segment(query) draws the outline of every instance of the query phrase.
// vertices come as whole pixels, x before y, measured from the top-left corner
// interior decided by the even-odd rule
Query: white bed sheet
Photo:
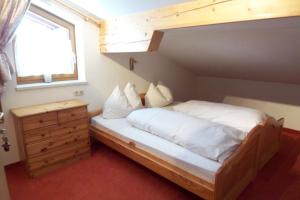
[[[211,160],[196,154],[184,148],[159,137],[138,129],[133,127],[127,122],[126,118],[118,119],[105,119],[100,115],[92,118],[91,123],[96,126],[104,127],[113,131],[113,136],[114,136],[126,142],[134,141],[137,147],[146,151],[194,175],[211,183],[214,183],[215,174],[222,164],[218,162]]]

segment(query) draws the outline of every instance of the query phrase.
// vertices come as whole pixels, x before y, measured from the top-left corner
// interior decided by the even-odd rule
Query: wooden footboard
[[[257,170],[256,164],[258,148],[259,140],[259,136],[264,130],[263,126],[257,126],[248,136],[241,145],[238,149],[229,159],[224,162],[222,166],[218,171],[216,175],[215,182],[214,187],[215,185],[215,199],[221,200],[222,199],[236,199],[238,196],[255,177]]]
[[[252,130],[248,135],[239,148],[229,159],[225,161],[223,165],[218,171],[216,175],[215,182],[214,187],[215,185],[215,199],[236,199],[239,195],[246,187],[255,177],[258,171],[279,151],[280,141],[280,137],[282,132],[282,128],[284,120],[282,119],[277,121],[273,118],[269,117],[263,125],[259,125]]]
[[[258,170],[262,168],[279,150],[280,144],[280,139],[281,137],[284,120],[283,118],[276,120],[273,118],[268,118],[268,119],[264,125],[264,129],[262,134],[260,134],[260,138],[258,148],[257,162],[257,166]]]

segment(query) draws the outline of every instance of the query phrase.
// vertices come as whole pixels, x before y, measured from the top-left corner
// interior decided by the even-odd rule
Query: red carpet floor
[[[130,199],[147,200],[184,200],[197,199],[197,197],[155,174],[107,147],[101,145],[94,153],[92,157],[81,161],[38,178],[31,179],[26,176],[23,166],[20,164],[15,164],[8,167],[6,169],[12,200],[115,200],[126,200]],[[258,175],[254,182],[250,184],[238,199],[243,200],[300,200],[300,134],[290,133],[284,132],[282,139],[282,144],[280,152],[272,159]]]

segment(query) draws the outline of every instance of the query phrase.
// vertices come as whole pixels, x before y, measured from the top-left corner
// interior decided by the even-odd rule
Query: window
[[[72,24],[38,7],[32,5],[23,20],[18,29],[15,41],[15,53],[17,73],[17,84],[24,84],[46,82],[70,80],[78,80],[78,73],[76,61],[75,34],[75,26]]]

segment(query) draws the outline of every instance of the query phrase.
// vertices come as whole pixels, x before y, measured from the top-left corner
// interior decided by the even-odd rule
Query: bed
[[[269,116],[265,121],[255,127],[251,130],[238,148],[228,159],[221,163],[203,157],[189,151],[184,148],[150,134],[143,134],[143,131],[133,127],[127,122],[125,118],[109,120],[101,118],[101,111],[96,111],[90,114],[91,119],[90,130],[92,137],[151,170],[195,194],[204,199],[236,199],[244,189],[255,177],[257,173],[274,155],[279,150],[280,138],[284,119],[276,120]],[[144,95],[140,96],[144,101]]]

